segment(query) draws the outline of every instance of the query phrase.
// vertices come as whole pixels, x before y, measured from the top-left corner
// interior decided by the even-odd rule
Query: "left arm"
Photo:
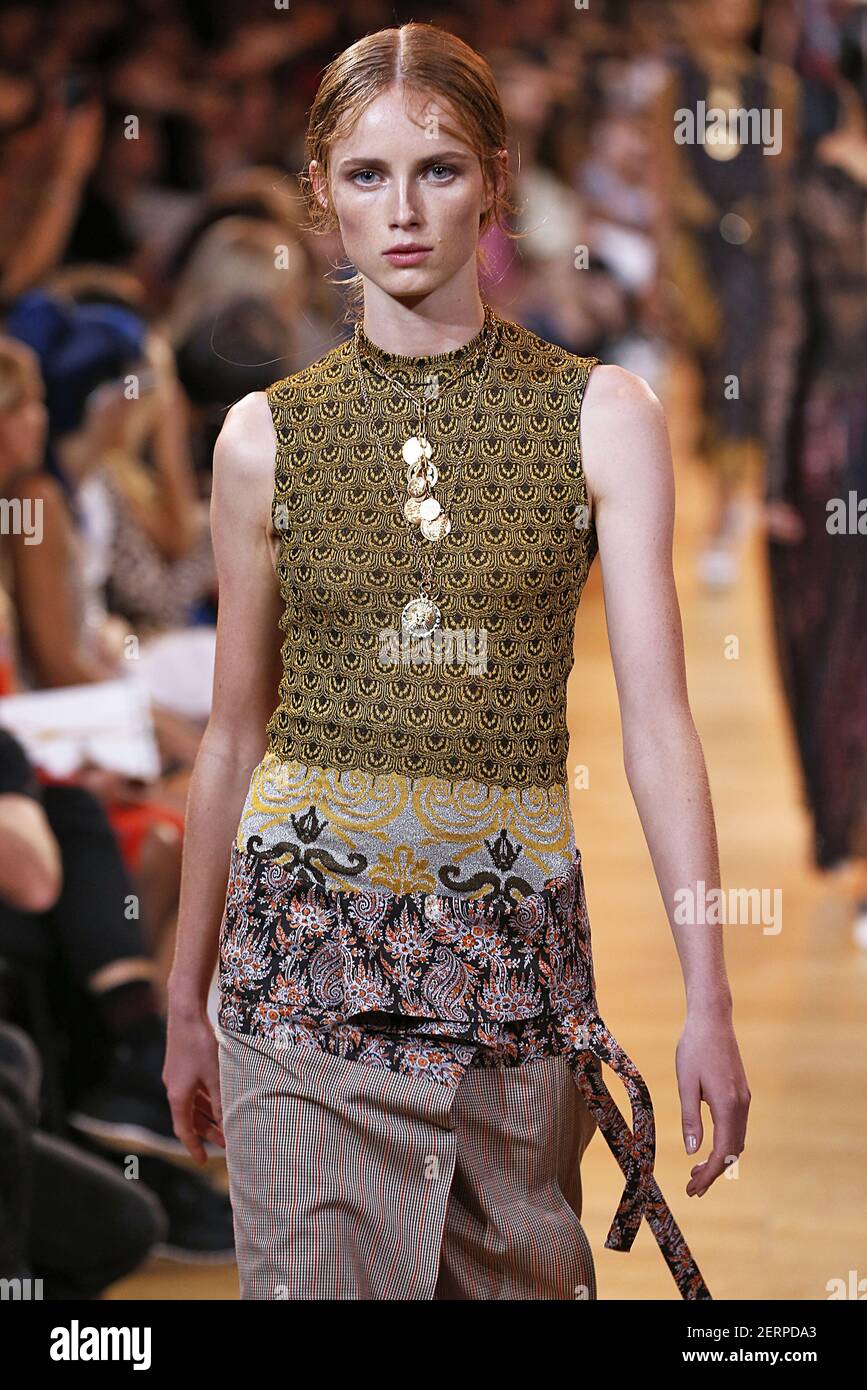
[[[608,634],[620,707],[625,771],[646,838],[679,957],[685,985],[687,1017],[675,1056],[686,1152],[696,1152],[702,1143],[701,1101],[708,1103],[714,1126],[714,1147],[708,1159],[693,1167],[687,1194],[703,1193],[743,1148],[750,1094],[733,1028],[731,991],[726,974],[721,926],[676,921],[676,893],[703,881],[708,892],[720,886],[717,842],[705,759],[688,700],[681,619],[672,566],[674,483],[670,444],[662,405],[644,380],[614,365],[599,365],[590,374],[582,410],[581,435],[582,460],[598,536]]]

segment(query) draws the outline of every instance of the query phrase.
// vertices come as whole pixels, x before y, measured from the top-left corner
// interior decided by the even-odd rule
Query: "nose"
[[[417,227],[419,222],[415,191],[409,176],[397,177],[393,183],[389,225],[394,229],[410,227]]]

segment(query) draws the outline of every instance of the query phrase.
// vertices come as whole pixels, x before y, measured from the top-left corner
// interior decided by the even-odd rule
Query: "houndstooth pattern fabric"
[[[561,1058],[543,1058],[513,1070],[468,1071],[456,1089],[299,1045],[218,1030],[223,1109],[241,1299],[342,1300],[417,1300],[596,1299],[596,1277],[591,1248],[581,1222],[582,1196],[579,1161],[596,1128]]]

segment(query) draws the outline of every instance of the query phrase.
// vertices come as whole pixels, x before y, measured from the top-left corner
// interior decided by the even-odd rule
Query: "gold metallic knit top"
[[[274,383],[266,392],[278,437],[272,515],[280,539],[277,570],[284,607],[280,700],[267,725],[269,750],[283,761],[345,769],[542,788],[566,781],[566,682],[573,663],[574,621],[584,583],[598,547],[580,458],[579,423],[583,393],[595,358],[577,356],[487,308],[481,331],[458,349],[417,358],[384,351],[360,331],[359,355],[367,396],[362,391],[351,337],[299,372]],[[414,659],[396,658],[403,605],[418,594],[422,574],[414,546],[432,547],[405,518],[397,498],[407,496],[401,445],[417,428],[417,412],[393,384],[395,377],[416,396],[433,391],[426,429],[439,475],[434,496],[448,499],[452,530],[438,543],[433,581],[442,615],[440,644],[416,645]],[[378,430],[392,479],[384,472],[373,430]]]

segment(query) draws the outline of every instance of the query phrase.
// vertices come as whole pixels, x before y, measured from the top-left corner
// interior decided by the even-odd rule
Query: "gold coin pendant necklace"
[[[405,467],[406,495],[402,499],[394,482],[393,472],[386,458],[379,432],[374,422],[359,355],[361,324],[356,324],[353,341],[356,370],[382,464],[412,539],[422,577],[418,595],[407,602],[401,611],[401,628],[410,637],[425,637],[441,624],[442,615],[432,587],[432,573],[442,540],[453,530],[448,512],[463,470],[464,456],[461,452],[459,468],[452,482],[448,504],[445,509],[432,492],[439,479],[439,470],[432,460],[434,450],[428,436],[427,418],[430,399],[427,390],[420,396],[410,391],[399,381],[376,368],[416,409],[418,422],[416,432],[403,441],[401,452]],[[490,306],[484,305],[485,321],[478,337],[488,339],[484,364],[478,380],[470,418],[474,416],[496,336],[496,324]],[[447,380],[446,388],[474,369],[472,364]],[[434,546],[432,551],[422,559],[422,545],[418,539],[419,535]],[[441,403],[445,391],[437,389],[436,400]]]

